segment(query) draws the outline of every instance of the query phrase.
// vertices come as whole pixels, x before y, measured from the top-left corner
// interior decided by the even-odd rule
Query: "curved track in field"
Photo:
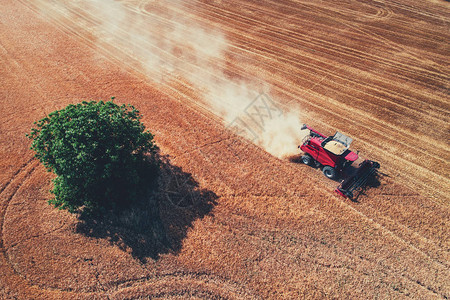
[[[143,122],[155,131],[163,152],[170,156],[171,162],[218,196],[217,203],[211,212],[184,225],[178,225],[179,220],[192,213],[198,199],[183,197],[183,182],[169,178],[165,187],[168,201],[164,204],[163,219],[171,220],[168,230],[173,237],[182,236],[179,251],[161,255],[160,259],[141,262],[106,239],[94,239],[75,233],[75,218],[54,211],[45,205],[46,178],[35,160],[25,161],[28,142],[19,138],[10,141],[25,157],[10,159],[10,166],[21,160],[22,167],[17,169],[0,166],[10,177],[0,182],[0,260],[0,298],[99,298],[118,299],[138,297],[223,299],[331,297],[380,295],[396,298],[407,295],[420,298],[449,297],[448,206],[448,150],[444,138],[448,136],[449,107],[445,100],[448,90],[447,50],[438,31],[448,25],[448,16],[436,7],[419,7],[409,1],[381,2],[356,1],[346,4],[330,2],[326,5],[302,1],[204,1],[176,2],[164,7],[152,1],[120,1],[130,16],[149,25],[144,36],[130,46],[127,28],[114,28],[114,19],[99,18],[80,1],[64,5],[57,1],[21,1],[7,4],[19,23],[10,17],[1,22],[1,52],[6,76],[2,79],[10,92],[2,95],[10,101],[2,110],[1,131],[23,135],[35,119],[76,99],[103,98],[111,93],[137,106],[146,117]],[[271,87],[271,93],[285,110],[300,105],[305,121],[326,131],[337,128],[355,137],[357,145],[367,157],[378,160],[389,177],[382,177],[380,186],[370,190],[355,204],[331,194],[335,183],[324,180],[319,172],[291,162],[277,159],[224,129],[221,114],[214,110],[202,91],[212,78],[222,81],[224,75],[233,87],[246,80],[253,87],[264,81]],[[144,39],[188,20],[198,27],[220,28],[230,43],[225,55],[213,61],[220,73],[205,67],[208,58],[197,57],[196,63]],[[148,69],[141,62],[150,56],[177,63],[176,70]],[[422,32],[416,28],[405,29],[417,19],[425,21]],[[30,99],[23,102],[13,100],[28,95]],[[6,153],[5,141],[1,140],[0,150]],[[30,29],[36,34],[25,40]],[[25,117],[16,112],[22,110],[29,112]],[[425,53],[438,44],[432,55]]]

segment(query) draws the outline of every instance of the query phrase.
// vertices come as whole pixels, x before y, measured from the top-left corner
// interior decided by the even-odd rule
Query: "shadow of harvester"
[[[347,190],[352,192],[353,196],[348,195],[351,201],[355,202],[359,202],[359,198],[364,195],[367,195],[367,191],[372,188],[377,188],[381,185],[380,178],[385,176],[389,177],[387,174],[381,173],[377,170],[371,172],[368,176],[363,176],[365,172],[357,174],[359,169],[361,168],[361,164],[356,166],[353,164],[346,167],[344,171],[337,173],[337,176],[333,179],[327,179],[333,181],[337,183],[337,187],[341,188],[343,183],[347,181],[347,187],[345,188],[349,188],[353,185],[348,183],[354,183],[352,188]],[[296,155],[292,155],[287,158],[290,162],[297,164],[303,164],[301,153]],[[321,169],[323,172],[323,166],[319,164],[314,164],[307,166],[316,169]]]
[[[215,204],[218,197],[211,191],[200,188],[190,173],[183,172],[180,167],[172,165],[166,157],[161,157],[160,173],[157,188],[151,191],[142,199],[118,212],[109,211],[95,217],[82,215],[80,217],[76,229],[78,233],[91,237],[102,239],[107,239],[110,243],[118,246],[123,250],[129,252],[137,259],[145,262],[148,258],[157,259],[160,254],[171,252],[175,253],[179,252],[182,246],[182,242],[194,221],[201,218],[210,213]]]

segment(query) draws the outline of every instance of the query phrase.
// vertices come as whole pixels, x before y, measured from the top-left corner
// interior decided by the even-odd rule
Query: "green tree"
[[[68,106],[64,109],[52,112],[48,116],[35,123],[36,127],[27,135],[32,141],[31,149],[36,151],[36,156],[50,172],[55,174],[53,193],[55,197],[48,202],[60,209],[66,209],[70,212],[92,212],[103,208],[110,209],[122,208],[141,197],[151,187],[155,187],[158,173],[157,148],[153,140],[153,136],[140,121],[141,117],[139,111],[130,105],[119,106],[111,101],[85,102],[80,104]]]

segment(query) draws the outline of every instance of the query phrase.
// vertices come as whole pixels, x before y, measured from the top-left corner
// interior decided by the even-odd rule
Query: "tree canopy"
[[[27,136],[32,140],[31,150],[36,151],[36,156],[48,170],[56,175],[52,192],[55,197],[48,202],[60,209],[66,209],[71,212],[84,211],[94,211],[101,208],[112,209],[123,207],[139,198],[151,187],[155,186],[158,170],[157,149],[151,133],[144,128],[139,111],[131,105],[118,105],[111,101],[105,102],[86,101],[51,113],[46,117],[34,123],[36,125]]]

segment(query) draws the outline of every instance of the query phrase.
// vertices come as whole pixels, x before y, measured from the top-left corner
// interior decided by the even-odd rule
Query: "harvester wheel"
[[[306,165],[311,165],[313,161],[313,158],[311,156],[307,155],[303,155],[301,158],[302,163]]]
[[[328,178],[331,179],[335,179],[336,177],[336,170],[333,168],[329,166],[324,166],[323,171],[324,175]]]

